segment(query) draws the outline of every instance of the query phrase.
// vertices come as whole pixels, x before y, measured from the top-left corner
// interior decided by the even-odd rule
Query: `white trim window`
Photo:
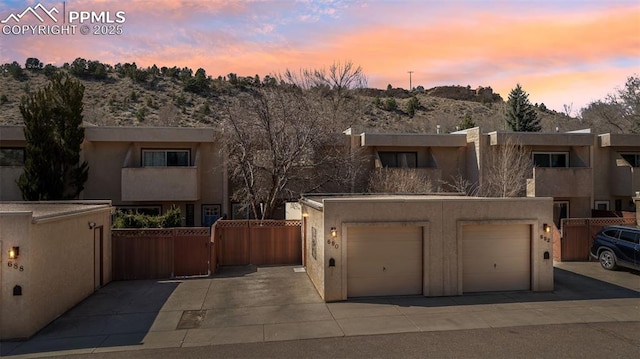
[[[190,162],[190,150],[167,150],[161,149],[155,150],[142,150],[142,167],[157,167],[180,166],[189,166]]]
[[[640,167],[640,153],[620,153],[621,157],[627,162],[628,162],[631,167]]]
[[[569,167],[569,152],[532,152],[533,159],[533,163],[535,167]]]

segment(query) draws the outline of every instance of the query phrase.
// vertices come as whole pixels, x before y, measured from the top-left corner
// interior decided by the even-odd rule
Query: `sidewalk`
[[[30,357],[196,346],[409,332],[434,331],[571,323],[640,321],[640,275],[626,271],[610,272],[602,270],[597,262],[585,263],[560,263],[555,270],[555,291],[546,293],[514,292],[431,298],[419,297],[392,297],[363,299],[334,303],[323,303],[305,272],[295,272],[293,267],[259,267],[226,268],[214,277],[171,281],[136,281],[111,283],[49,325],[30,340],[23,342],[1,342],[1,356]],[[606,281],[579,274],[603,277]]]

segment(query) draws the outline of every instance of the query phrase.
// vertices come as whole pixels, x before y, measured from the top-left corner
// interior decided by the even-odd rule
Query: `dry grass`
[[[82,81],[85,87],[84,120],[91,124],[101,126],[175,126],[196,127],[215,126],[222,116],[224,103],[227,95],[223,92],[209,97],[205,97],[184,91],[181,83],[160,77],[142,84],[134,83],[130,78],[119,78],[114,74],[110,74],[108,81]],[[354,116],[353,125],[363,131],[376,132],[435,133],[437,124],[441,126],[441,133],[453,132],[465,115],[469,114],[474,122],[486,131],[500,130],[504,128],[504,102],[488,103],[457,100],[432,96],[422,93],[416,95],[421,105],[412,118],[406,113],[409,96],[397,97],[398,111],[386,111],[374,105],[374,97],[365,97],[361,100],[364,108],[363,114]],[[44,86],[47,82],[46,76],[26,70],[28,80],[18,81],[7,75],[0,75],[0,96],[4,94],[9,99],[7,103],[0,105],[0,124],[21,124],[22,120],[18,107],[21,97]],[[584,127],[579,121],[560,114],[540,113],[544,131],[553,131],[557,125],[563,131],[577,129]],[[211,112],[206,115],[203,110],[206,104]],[[142,112],[144,116],[136,115]]]

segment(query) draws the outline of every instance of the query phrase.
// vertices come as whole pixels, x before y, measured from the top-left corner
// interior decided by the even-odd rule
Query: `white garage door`
[[[422,274],[423,270],[422,259],[423,248],[422,233],[422,227],[414,226],[368,226],[366,227],[348,227],[347,232],[347,296],[351,297],[422,294]]]
[[[509,291],[516,290],[530,290],[530,250],[531,246],[530,239],[530,225],[469,225],[463,227],[462,249],[463,271],[463,292]]]

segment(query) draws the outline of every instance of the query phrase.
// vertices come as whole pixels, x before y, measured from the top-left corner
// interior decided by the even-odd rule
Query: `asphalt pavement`
[[[616,357],[624,357],[634,350],[637,354],[640,334],[640,274],[630,271],[604,271],[596,262],[556,263],[554,271],[555,287],[553,292],[507,292],[431,298],[421,296],[364,298],[335,303],[323,303],[306,274],[295,267],[247,267],[225,268],[212,277],[164,281],[141,281],[113,282],[103,288],[26,341],[0,343],[0,355],[19,358],[76,355],[98,357],[173,357],[320,357],[322,353],[336,357],[426,357],[481,357],[501,353],[510,357],[537,357],[539,353],[565,357],[583,356],[606,349]],[[561,342],[548,335],[557,332]]]

